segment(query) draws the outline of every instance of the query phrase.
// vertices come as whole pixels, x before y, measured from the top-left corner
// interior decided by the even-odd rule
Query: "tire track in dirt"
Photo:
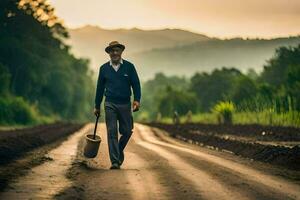
[[[104,124],[100,124],[100,133],[102,140],[99,151],[99,154],[95,160],[88,160],[87,163],[92,171],[86,178],[79,178],[79,180],[86,179],[85,185],[85,199],[142,199],[168,199],[172,200],[193,199],[203,199],[195,186],[189,180],[177,173],[167,159],[159,156],[151,150],[143,148],[135,142],[135,139],[129,141],[128,145],[125,150],[125,160],[121,170],[109,170],[110,165],[107,142],[107,132]],[[135,130],[132,138],[136,138],[139,137],[138,130]]]
[[[179,151],[173,148],[158,144],[161,147],[177,155],[183,159],[183,162],[188,162],[196,168],[209,174],[215,179],[219,181],[223,185],[225,185],[232,190],[242,191],[243,195],[251,199],[272,200],[293,199],[286,196],[278,191],[277,191],[258,182],[251,180],[245,179],[243,174],[239,173],[217,164],[209,162],[201,157],[197,157],[189,153],[183,151]]]
[[[188,163],[183,161],[180,157],[173,153],[157,145],[150,142],[155,139],[150,136],[153,135],[147,128],[142,125],[138,125],[138,132],[142,139],[135,142],[143,147],[148,149],[157,153],[157,156],[160,156],[168,160],[171,164],[171,170],[175,171],[182,177],[188,179],[192,184],[193,182],[194,187],[201,195],[205,199],[248,199],[247,197],[238,192],[229,190],[227,187],[221,184],[208,174],[196,168]]]
[[[74,182],[75,185],[80,185],[84,187],[84,190],[81,195],[84,199],[168,199],[168,197],[163,196],[168,192],[164,191],[166,187],[161,186],[158,182],[157,177],[151,168],[147,159],[145,159],[136,151],[135,146],[131,140],[126,149],[125,156],[125,160],[121,170],[109,170],[110,164],[107,141],[107,134],[105,124],[100,124],[97,133],[101,136],[102,140],[97,157],[94,159],[88,159],[83,156],[83,149],[85,144],[84,139],[84,136],[80,142],[79,152],[77,154],[77,161],[85,163],[86,165],[85,169],[78,169]],[[64,199],[64,194],[59,198]],[[70,194],[66,194],[65,196],[71,195]]]
[[[134,170],[128,170],[126,173],[126,179],[128,180],[129,184],[127,188],[129,189],[132,195],[132,199],[140,200],[141,199],[167,199],[164,195],[166,194],[166,190],[165,188],[160,186],[157,179],[157,175],[150,170],[148,169],[150,168],[148,163],[138,155],[134,153],[130,152],[127,152],[127,157],[129,158],[130,162],[127,166],[128,168],[132,168]]]
[[[82,157],[82,153],[84,142],[80,141],[81,145],[77,160],[85,161],[87,167],[76,172],[76,180],[74,180],[75,186],[83,186],[84,189],[81,192],[82,199],[168,199],[172,200],[193,199],[203,199],[200,194],[191,182],[185,178],[182,178],[177,172],[173,170],[168,160],[158,156],[156,153],[151,150],[146,149],[135,143],[134,140],[131,140],[125,150],[125,160],[121,170],[109,170],[110,165],[106,134],[106,130],[104,124],[100,124],[99,129],[102,140],[98,155],[95,159],[86,159]],[[133,138],[138,137],[137,130],[135,130],[134,133]],[[64,195],[63,195],[58,199],[64,199]]]
[[[168,200],[197,199],[237,199],[241,200],[254,199],[299,199],[300,195],[299,185],[295,184],[284,179],[269,175],[246,165],[234,162],[238,157],[232,160],[223,158],[217,153],[213,155],[192,145],[183,143],[159,133],[154,132],[152,128],[147,126],[136,123],[133,135],[125,150],[125,160],[121,170],[109,170],[110,164],[107,141],[106,124],[100,123],[97,135],[101,136],[102,140],[97,157],[93,159],[88,159],[83,156],[83,150],[85,143],[85,134],[92,131],[92,124],[88,124],[83,132],[74,135],[73,139],[68,139],[58,148],[51,152],[56,156],[54,160],[33,170],[36,172],[23,181],[19,181],[20,185],[13,193],[18,199],[41,198],[72,199],[127,199],[146,199],[152,200],[157,199]],[[70,180],[65,180],[67,168],[70,176]],[[71,160],[73,161],[73,165],[65,164]],[[65,185],[59,185],[61,180],[65,181]],[[35,183],[27,185],[29,180]],[[72,155],[76,149],[76,155]]]
[[[173,170],[168,160],[163,158],[159,156],[153,151],[140,146],[136,142],[136,138],[140,138],[136,130],[133,137],[134,138],[126,151],[127,159],[128,157],[127,163],[132,163],[129,165],[135,165],[135,160],[128,158],[130,152],[134,152],[136,156],[141,157],[146,165],[137,167],[139,168],[138,174],[141,174],[141,178],[143,178],[139,184],[144,185],[149,189],[145,194],[138,194],[141,191],[137,189],[133,190],[133,199],[140,199],[139,197],[142,195],[144,199],[168,199],[172,200],[193,199],[203,199],[194,186],[190,181],[186,179],[181,177],[177,172]],[[147,177],[151,177],[151,178],[156,180],[153,185],[152,183],[147,181]],[[130,179],[133,177],[127,177]]]
[[[202,163],[206,162],[206,168],[208,167],[219,166],[233,172],[232,174],[237,174],[244,179],[248,181],[248,183],[255,184],[250,186],[258,189],[258,194],[261,193],[262,194],[261,199],[265,195],[270,197],[271,194],[274,199],[279,199],[284,196],[286,198],[295,199],[299,199],[300,195],[300,190],[298,185],[291,183],[279,178],[264,174],[256,170],[250,168],[246,166],[212,155],[191,148],[191,145],[174,142],[174,140],[169,138],[165,140],[172,140],[173,144],[161,141],[155,136],[151,130],[151,128],[143,125],[138,125],[140,133],[144,136],[146,141],[151,144],[159,146],[160,148],[164,147],[175,154],[183,155],[182,153],[188,154],[192,157],[194,157],[193,161],[194,160],[200,159]],[[262,191],[259,187],[264,186],[264,188]],[[216,179],[220,179],[222,177],[215,177]],[[256,194],[253,194],[257,191],[254,191],[252,196]],[[222,183],[224,184],[225,179]],[[249,188],[248,193],[249,195]]]

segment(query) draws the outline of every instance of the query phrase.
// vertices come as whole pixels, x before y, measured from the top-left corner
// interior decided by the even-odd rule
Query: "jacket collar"
[[[123,59],[121,57],[120,61],[120,64],[123,64]],[[112,63],[112,60],[110,60],[109,63],[112,67],[113,64]]]

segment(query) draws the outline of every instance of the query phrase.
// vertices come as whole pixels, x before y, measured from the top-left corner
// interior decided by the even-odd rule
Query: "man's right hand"
[[[95,116],[100,117],[100,109],[94,108],[94,112]]]

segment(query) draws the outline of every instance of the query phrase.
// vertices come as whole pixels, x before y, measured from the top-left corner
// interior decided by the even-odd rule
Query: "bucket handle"
[[[96,131],[98,123],[99,115],[96,115],[96,119],[94,131],[93,139],[95,140],[96,138]]]

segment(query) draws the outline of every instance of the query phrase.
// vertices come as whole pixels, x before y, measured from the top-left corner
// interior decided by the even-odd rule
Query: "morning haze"
[[[115,0],[1,0],[0,9],[0,199],[10,200],[21,199],[43,199],[172,200],[193,200],[197,199],[214,200],[257,200],[300,199],[300,10],[300,0]]]
[[[300,1],[292,0],[288,2],[281,0],[264,1],[252,0],[239,1],[235,0],[192,0],[186,1],[180,0],[175,2],[164,0],[160,1],[132,0],[123,1],[119,0],[107,1],[102,1],[91,0],[86,3],[78,0],[72,1],[65,1],[51,0],[58,16],[64,19],[64,23],[68,27],[71,36],[68,42],[71,44],[73,52],[77,55],[89,58],[91,62],[91,68],[97,72],[100,64],[106,61],[109,57],[101,52],[110,40],[117,40],[122,42],[127,46],[124,56],[136,63],[142,72],[141,78],[145,80],[153,77],[156,72],[163,72],[168,75],[182,75],[191,76],[197,71],[208,71],[225,66],[230,67],[235,67],[244,72],[251,68],[261,73],[266,60],[274,56],[274,50],[280,46],[295,45],[299,42],[300,24]],[[188,71],[183,68],[189,62]]]
[[[300,33],[300,1],[296,0],[267,0],[263,1],[257,0],[246,0],[242,1],[236,0],[179,0],[175,1],[167,0],[113,0],[109,1],[99,0],[91,0],[83,2],[79,0],[50,0],[50,3],[56,8],[56,12],[59,17],[64,19],[66,26],[73,28],[77,28],[87,24],[97,25],[106,29],[127,28],[131,28],[136,27],[144,29],[178,28],[206,34],[213,37],[229,38],[230,37],[261,37],[266,38],[293,35]]]
[[[273,39],[244,39],[240,38],[224,39],[214,38],[204,35],[178,29],[145,30],[137,29],[123,29],[109,30],[94,26],[83,26],[85,27],[69,30],[71,36],[69,42],[73,48],[73,52],[77,55],[89,58],[91,61],[91,68],[97,72],[100,63],[104,63],[108,59],[107,55],[102,53],[108,41],[115,40],[123,41],[127,47],[124,53],[125,57],[135,62],[141,72],[141,78],[144,80],[151,78],[158,72],[162,72],[168,75],[184,75],[189,77],[198,71],[211,71],[216,68],[220,68],[224,66],[231,67],[235,67],[244,72],[250,68],[255,69],[258,73],[262,70],[266,60],[272,57],[276,48],[288,45],[294,46],[300,42],[300,37],[289,37]]]

